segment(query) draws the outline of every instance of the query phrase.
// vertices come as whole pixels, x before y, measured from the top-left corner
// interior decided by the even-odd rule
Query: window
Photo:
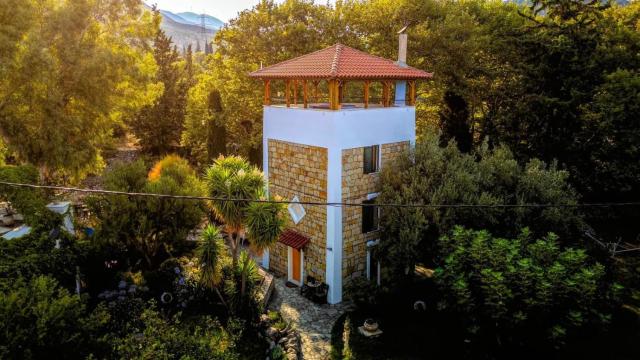
[[[373,146],[365,147],[363,151],[364,151],[363,158],[364,164],[364,173],[366,174],[375,173],[379,171],[380,160],[379,159],[380,156],[379,145],[375,145]]]
[[[362,233],[366,233],[378,230],[379,226],[379,208],[375,206],[362,206]],[[375,204],[375,198],[363,201],[365,205]]]
[[[366,273],[368,281],[375,281],[378,286],[380,285],[380,262],[378,258],[378,251],[376,251],[376,246],[379,244],[379,240],[376,240],[367,242],[367,254]]]
[[[299,202],[298,196],[294,196],[291,203],[288,206],[288,210],[292,219],[295,224],[298,224],[306,214],[306,212],[304,208]]]

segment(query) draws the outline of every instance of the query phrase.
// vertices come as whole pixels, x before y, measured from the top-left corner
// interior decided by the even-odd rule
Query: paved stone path
[[[279,311],[282,315],[283,319],[292,324],[300,334],[302,345],[302,360],[328,360],[330,356],[330,350],[331,330],[338,317],[347,310],[348,304],[326,305],[317,305],[300,295],[299,288],[289,288],[285,286],[285,281],[278,277],[275,281],[275,286],[273,295],[269,305],[269,309]]]

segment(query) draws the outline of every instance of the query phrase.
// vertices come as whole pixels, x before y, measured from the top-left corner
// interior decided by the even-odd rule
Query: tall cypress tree
[[[155,155],[161,155],[172,151],[179,143],[184,123],[186,100],[189,83],[185,81],[183,71],[179,65],[179,55],[172,43],[171,38],[167,37],[161,29],[154,40],[154,57],[158,66],[157,81],[162,83],[164,87],[163,93],[154,104],[144,107],[131,122],[131,128],[138,139],[144,150]]]
[[[226,132],[226,128],[224,125],[224,115],[221,96],[219,90],[215,89],[210,92],[208,100],[209,111],[212,116],[208,128],[207,148],[208,156],[210,161],[221,155],[227,155],[226,140],[227,135]]]
[[[452,91],[447,91],[444,96],[444,108],[439,112],[441,132],[440,145],[446,147],[450,140],[455,140],[460,151],[467,153],[471,151],[473,143],[473,138],[469,123],[470,114],[466,100],[460,95]]]

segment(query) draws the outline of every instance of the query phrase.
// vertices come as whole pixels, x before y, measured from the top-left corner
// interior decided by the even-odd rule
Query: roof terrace
[[[276,64],[251,73],[251,77],[262,79],[265,85],[264,100],[265,106],[276,105],[309,109],[328,109],[333,110],[367,108],[373,107],[414,106],[416,99],[416,80],[431,79],[432,74],[406,65],[403,60],[397,62],[368,54],[341,44],[337,44],[331,47]],[[396,96],[396,101],[393,101],[393,88],[402,96]],[[408,87],[398,88],[406,83]],[[356,87],[356,82],[362,85]]]

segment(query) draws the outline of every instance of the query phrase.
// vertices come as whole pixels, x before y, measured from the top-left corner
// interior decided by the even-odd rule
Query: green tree
[[[178,145],[184,124],[187,92],[191,82],[192,60],[188,58],[186,62],[182,62],[178,53],[172,44],[171,38],[167,37],[163,31],[159,30],[154,41],[154,57],[158,66],[157,79],[163,86],[162,95],[152,104],[144,107],[132,120],[130,126],[144,149],[153,154],[165,154],[172,151]]]
[[[181,143],[189,152],[193,160],[198,164],[202,166],[207,166],[211,164],[212,160],[221,155],[227,155],[227,136],[225,114],[223,110],[220,92],[215,88],[216,84],[216,80],[208,73],[203,73],[198,78],[196,85],[189,90],[184,130]]]
[[[59,1],[55,0],[39,1],[28,0],[4,3],[0,12],[2,27],[0,70],[0,132],[3,141],[20,161],[28,162],[38,167],[45,183],[59,179],[63,182],[77,181],[89,172],[97,170],[102,166],[101,149],[115,124],[157,96],[157,85],[152,83],[151,77],[155,71],[155,64],[144,45],[154,35],[160,19],[152,13],[144,10],[139,0],[117,1]]]
[[[440,113],[440,124],[441,130],[440,141],[441,145],[445,146],[454,139],[460,151],[467,153],[471,151],[473,146],[473,135],[470,128],[469,121],[469,112],[466,101],[461,96],[449,91],[444,94],[444,107]]]
[[[603,10],[608,6],[608,2],[569,0],[543,0],[531,2],[530,7],[521,9],[522,16],[527,19],[526,26],[517,38],[511,36],[510,41],[517,42],[521,61],[516,64],[522,85],[510,100],[505,99],[504,106],[497,110],[495,115],[487,120],[495,123],[490,126],[498,131],[497,137],[522,157],[537,157],[547,161],[558,158],[561,163],[570,162],[572,157],[578,155],[572,152],[570,140],[581,130],[580,106],[590,101],[596,86],[602,82],[602,69],[598,57],[598,45],[603,35],[602,22]]]
[[[585,327],[606,325],[611,319],[611,312],[618,300],[617,295],[621,287],[606,280],[606,274],[604,266],[590,259],[584,250],[561,247],[553,233],[536,240],[526,228],[516,239],[495,238],[487,231],[475,231],[457,227],[450,234],[442,237],[439,242],[441,259],[435,273],[435,280],[440,292],[439,309],[457,314],[466,327],[470,335],[503,345],[560,346],[568,339],[579,334]]]
[[[37,276],[29,280],[21,278],[2,287],[3,296],[0,297],[0,358],[36,359],[49,357],[53,354],[59,354],[64,358],[83,358],[89,355],[93,341],[91,335],[104,324],[97,318],[92,320],[87,314],[85,305],[80,296],[70,294],[66,289],[59,287],[55,280],[46,276]]]
[[[97,237],[113,244],[122,244],[128,251],[133,266],[140,257],[145,260],[143,266],[148,269],[155,269],[170,256],[178,256],[184,248],[187,235],[200,224],[204,216],[204,204],[191,200],[149,197],[105,196],[88,199],[89,205],[98,222]],[[104,188],[109,190],[173,195],[202,196],[205,191],[203,185],[196,176],[194,171],[186,161],[176,156],[168,156],[157,163],[148,173],[143,161],[120,165],[105,175]]]
[[[456,225],[486,229],[500,236],[516,236],[522,227],[530,227],[536,236],[554,231],[569,239],[578,233],[582,225],[582,217],[574,208],[564,206],[577,204],[577,195],[568,183],[568,172],[560,170],[554,164],[548,165],[535,159],[523,166],[518,164],[511,152],[505,147],[489,150],[486,146],[475,154],[465,154],[459,151],[453,142],[444,148],[439,146],[439,141],[434,135],[417,144],[415,150],[403,156],[394,163],[387,164],[381,175],[382,192],[379,199],[382,203],[431,204],[444,205],[453,204],[482,205],[555,204],[561,207],[539,208],[516,207],[512,208],[489,207],[473,208],[385,208],[381,218],[383,233],[380,253],[392,269],[392,275],[411,274],[414,265],[419,262],[430,263],[436,254],[434,246],[438,238],[447,233]]]

